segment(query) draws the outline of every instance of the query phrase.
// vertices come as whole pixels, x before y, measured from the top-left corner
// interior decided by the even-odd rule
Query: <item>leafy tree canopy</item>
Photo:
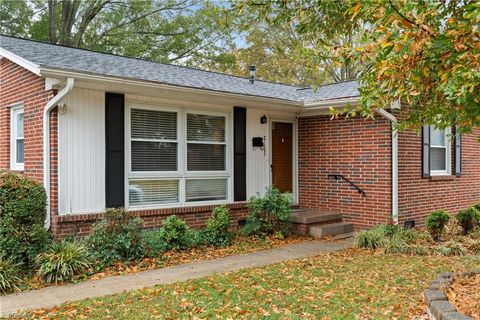
[[[223,7],[210,1],[188,0],[60,0],[31,0],[27,1],[0,1],[1,33],[59,44],[142,58],[162,62],[174,62],[193,65],[200,63],[205,59],[212,59],[218,52],[231,47],[232,32],[225,20]]]

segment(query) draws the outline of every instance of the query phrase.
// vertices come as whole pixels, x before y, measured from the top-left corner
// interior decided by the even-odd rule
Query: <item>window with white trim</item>
[[[430,175],[442,175],[451,174],[451,129],[440,130],[432,126],[430,126],[430,168]]]
[[[176,205],[198,203],[214,203],[229,200],[229,185],[230,175],[228,163],[227,142],[227,131],[228,115],[226,114],[169,108],[158,108],[146,106],[132,106],[129,110],[129,140],[130,144],[128,169],[128,199],[130,207]]]
[[[11,132],[10,141],[10,166],[11,170],[24,170],[24,114],[23,105],[11,107],[11,127],[10,134]]]

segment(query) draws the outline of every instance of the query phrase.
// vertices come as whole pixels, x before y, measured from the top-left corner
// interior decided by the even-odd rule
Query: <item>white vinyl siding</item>
[[[105,92],[101,91],[79,88],[74,88],[70,94],[65,97],[66,114],[58,114],[58,156],[59,214],[101,212],[105,210]]]
[[[10,166],[11,170],[24,170],[24,114],[23,105],[11,107],[11,123],[10,156]]]
[[[431,175],[447,175],[451,174],[451,139],[450,135],[451,131],[450,128],[443,130],[435,129],[437,128],[430,126],[430,171]]]
[[[219,203],[229,200],[231,175],[229,161],[228,128],[229,114],[195,111],[189,111],[182,109],[140,105],[133,104],[127,108],[127,147],[128,207],[155,207],[190,204],[195,203]]]

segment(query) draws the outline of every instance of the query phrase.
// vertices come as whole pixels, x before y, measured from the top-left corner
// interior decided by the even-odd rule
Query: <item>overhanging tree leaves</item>
[[[480,2],[474,0],[428,1],[385,0],[362,2],[352,6],[349,12],[354,16],[370,21],[370,26],[365,38],[367,45],[351,55],[370,66],[361,76],[362,114],[371,114],[376,107],[387,108],[391,102],[398,99],[409,109],[401,126],[418,129],[425,123],[435,125],[440,128],[456,125],[461,132],[469,132],[475,127],[480,127]]]

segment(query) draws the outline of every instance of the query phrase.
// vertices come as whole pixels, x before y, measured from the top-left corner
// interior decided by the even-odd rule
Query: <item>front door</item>
[[[272,170],[272,185],[282,192],[286,192],[293,193],[293,182],[292,184],[293,176],[293,123],[277,122],[272,122],[272,164],[271,162]]]

